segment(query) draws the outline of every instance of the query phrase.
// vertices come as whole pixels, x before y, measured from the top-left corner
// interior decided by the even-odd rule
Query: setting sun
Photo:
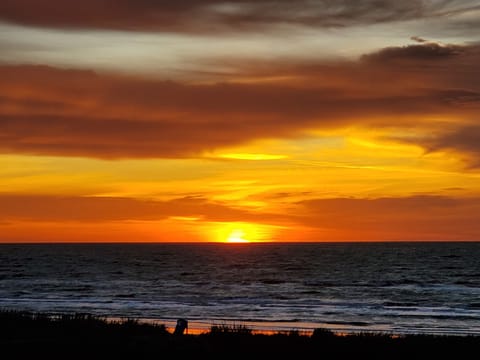
[[[243,231],[238,229],[236,229],[231,232],[226,241],[228,243],[247,243],[251,242],[249,240],[244,238],[245,235]]]
[[[277,230],[275,226],[261,224],[242,222],[223,222],[221,223],[211,223],[209,229],[206,229],[206,232],[210,233],[211,241],[227,243],[244,243],[267,242],[271,241]]]

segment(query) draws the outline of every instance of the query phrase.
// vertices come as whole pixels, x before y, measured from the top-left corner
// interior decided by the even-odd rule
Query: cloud
[[[421,43],[425,43],[429,41],[421,37],[417,36],[413,36],[411,37],[410,38],[410,39],[416,42]]]
[[[469,167],[474,168],[480,168],[480,126],[466,126],[453,129],[449,132],[444,132],[433,136],[416,139],[416,142],[420,143],[428,152],[443,151],[451,151],[460,153],[468,163]],[[480,95],[477,94],[477,100],[480,101]]]
[[[60,222],[84,222],[95,223],[100,222],[140,220],[147,221],[157,221],[172,217],[198,217],[206,221],[258,221],[258,216],[245,210],[232,208],[224,204],[212,202],[200,197],[188,197],[178,198],[166,201],[146,200],[130,198],[110,197],[91,197],[69,196],[33,195],[0,194],[0,218],[13,221]],[[271,218],[267,213],[262,220]]]
[[[411,45],[400,47],[388,47],[372,54],[363,56],[363,60],[378,63],[383,63],[391,61],[434,61],[436,60],[455,56],[460,54],[463,49],[463,46],[451,45],[444,45],[428,42],[424,42],[423,44]]]
[[[480,219],[480,198],[458,198],[429,195],[418,195],[409,197],[397,198],[357,199],[351,198],[315,199],[303,201],[299,203],[303,208],[303,212],[298,210],[297,215],[305,225],[324,230],[332,239],[355,240],[478,240],[480,236],[480,230],[478,226]]]
[[[478,70],[480,47],[475,44],[467,46],[449,45],[441,46],[428,43],[403,47],[385,49],[356,61],[331,63],[327,61],[314,63],[281,61],[267,64],[238,62],[237,72],[223,82],[198,84],[176,82],[39,66],[1,65],[0,73],[0,152],[68,156],[79,156],[110,159],[123,158],[200,157],[206,152],[264,138],[288,138],[302,135],[313,129],[334,129],[348,126],[404,128],[414,126],[433,127],[439,132],[445,125],[434,118],[450,118],[458,120],[457,130],[475,122],[480,106],[480,80]],[[446,147],[467,152],[471,147],[460,143],[462,135],[445,139]],[[279,81],[262,81],[277,76]]]
[[[278,234],[280,241],[285,234],[304,238],[301,232],[308,228],[311,237],[307,240],[347,240],[478,240],[480,236],[480,199],[429,195],[420,195],[405,197],[373,198],[337,198],[313,199],[290,202],[287,210],[279,214],[255,212],[245,209],[230,207],[227,203],[213,202],[201,197],[186,197],[163,201],[129,198],[1,194],[0,199],[0,216],[9,228],[11,233],[22,232],[21,226],[39,227],[43,224],[54,224],[65,227],[81,225],[98,228],[104,224],[116,224],[121,235],[121,223],[128,227],[129,223],[137,221],[159,221],[167,219],[198,218],[200,224],[206,222],[238,222],[271,224],[287,230],[284,235]],[[75,234],[68,234],[75,239]],[[69,238],[62,237],[63,241]]]
[[[61,0],[9,0],[0,2],[0,20],[22,24],[50,27],[67,28],[88,28],[138,30],[156,30],[185,32],[212,31],[220,28],[246,30],[265,25],[290,23],[324,27],[339,27],[435,17],[449,17],[461,15],[475,9],[475,2],[441,1],[431,1],[417,0],[407,1],[385,0],[381,1],[373,0],[354,1],[346,0],[301,0],[293,2],[289,0],[233,0],[229,1],[219,0],[186,0],[180,1],[160,0],[156,1],[146,0],[87,0],[72,3]]]

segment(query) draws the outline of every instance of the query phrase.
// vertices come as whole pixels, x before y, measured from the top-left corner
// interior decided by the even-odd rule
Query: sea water
[[[89,313],[110,317],[149,319],[168,322],[181,317],[198,324],[247,324],[266,329],[311,329],[319,327],[342,331],[381,331],[397,333],[464,334],[480,334],[480,243],[307,243],[199,244],[186,243],[182,244],[0,244],[0,309],[24,310],[52,313]]]

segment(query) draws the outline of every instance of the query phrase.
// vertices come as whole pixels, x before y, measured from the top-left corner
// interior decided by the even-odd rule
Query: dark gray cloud
[[[416,42],[421,43],[425,43],[429,41],[425,39],[418,36],[412,36],[410,39]]]
[[[436,135],[426,138],[416,140],[416,142],[421,144],[426,150],[431,152],[436,151],[452,151],[462,154],[468,165],[473,168],[480,168],[480,126],[473,125],[471,126],[461,126],[455,129]],[[480,99],[480,94],[477,98]]]
[[[377,62],[379,63],[393,61],[397,62],[406,61],[428,61],[441,60],[445,58],[453,57],[460,54],[465,47],[453,45],[442,45],[440,44],[426,42],[422,44],[403,46],[405,47],[388,47],[374,53],[363,56],[362,59],[365,61]]]
[[[197,31],[209,31],[228,28],[245,30],[265,25],[289,23],[325,27],[337,27],[434,17],[449,17],[463,13],[475,7],[475,3],[471,1],[464,2],[440,0],[435,1],[417,0],[406,1],[388,0],[300,0],[296,1],[286,0],[184,0],[180,1],[164,0],[86,0],[73,2],[61,0],[5,0],[0,3],[0,20],[22,24],[49,27],[72,28],[88,28],[142,30],[164,30],[186,32]]]

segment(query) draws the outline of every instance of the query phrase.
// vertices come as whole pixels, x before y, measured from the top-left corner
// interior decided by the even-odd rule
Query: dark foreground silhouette
[[[273,359],[277,358],[314,359],[441,359],[471,359],[472,354],[478,355],[480,348],[480,336],[441,336],[411,335],[400,337],[393,337],[387,334],[354,334],[346,336],[338,336],[328,330],[318,329],[308,336],[294,331],[270,335],[260,334],[253,334],[251,330],[243,326],[214,326],[208,333],[197,335],[172,334],[162,325],[143,324],[133,320],[114,322],[90,315],[63,315],[55,317],[21,312],[0,311],[0,359],[125,359],[157,359],[168,358],[172,359],[251,358]]]

